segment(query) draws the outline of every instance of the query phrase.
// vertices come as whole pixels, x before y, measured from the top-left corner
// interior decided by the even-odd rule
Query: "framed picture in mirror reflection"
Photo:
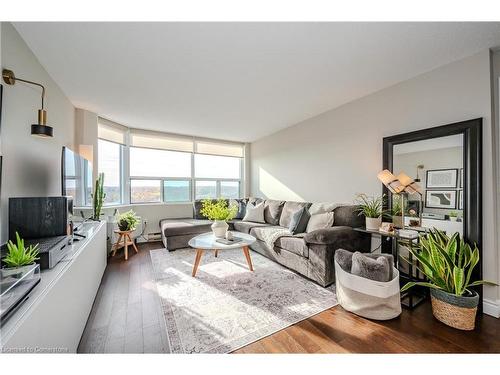
[[[432,170],[427,170],[426,175],[426,189],[441,188],[439,189],[448,188],[456,188],[458,180],[458,169],[436,169]]]
[[[457,191],[451,190],[427,190],[425,197],[425,208],[448,209],[456,209],[456,203]]]

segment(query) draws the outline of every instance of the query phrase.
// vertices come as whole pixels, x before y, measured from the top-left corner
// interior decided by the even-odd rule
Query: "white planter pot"
[[[367,230],[371,230],[378,231],[380,226],[382,222],[382,217],[376,218],[368,218],[367,216],[366,221],[366,228]]]
[[[1,269],[2,277],[5,278],[9,277],[13,277],[17,279],[20,279],[25,275],[33,270],[33,264],[30,265],[10,268],[3,268]],[[32,279],[32,276],[27,277]]]
[[[215,220],[213,224],[211,226],[213,233],[216,238],[225,238],[226,233],[229,227],[229,226],[225,221],[221,220]]]
[[[455,222],[457,221],[457,217],[450,217],[450,221]]]

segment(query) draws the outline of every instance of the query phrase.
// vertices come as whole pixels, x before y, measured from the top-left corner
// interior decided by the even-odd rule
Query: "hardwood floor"
[[[438,322],[432,315],[430,303],[425,303],[413,310],[404,310],[400,317],[391,321],[381,322],[367,320],[350,313],[337,306],[240,349],[234,352],[239,354],[252,353],[489,353],[500,353],[500,320],[483,314],[479,319],[476,329],[471,332],[458,331]],[[160,243],[139,244],[139,255],[132,252],[126,263],[121,253],[110,260],[79,347],[79,352],[118,353],[122,352],[149,353],[168,352],[166,332],[158,298],[152,277],[149,250],[159,248]]]

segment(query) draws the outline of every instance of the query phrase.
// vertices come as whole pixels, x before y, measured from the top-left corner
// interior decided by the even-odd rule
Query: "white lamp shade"
[[[380,172],[379,172],[377,176],[380,181],[393,193],[397,194],[404,190],[404,187],[400,182],[389,170],[386,169]]]
[[[410,194],[418,193],[421,194],[423,193],[422,189],[418,183],[417,183],[410,177],[404,173],[400,173],[397,177],[399,181],[404,187],[404,191]]]

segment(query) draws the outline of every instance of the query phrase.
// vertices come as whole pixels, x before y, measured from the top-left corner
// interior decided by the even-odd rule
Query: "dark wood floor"
[[[480,353],[487,352],[500,353],[500,320],[484,315],[479,318],[476,329],[471,332],[459,331],[446,326],[435,319],[432,315],[430,303],[425,303],[413,310],[404,310],[399,318],[384,322],[370,321],[349,313],[337,306],[238,350],[234,353]],[[122,255],[112,258],[109,263],[79,348],[79,352],[150,352],[168,352],[168,348],[163,319],[151,272],[149,250],[159,248],[159,242],[139,245],[140,254],[130,256],[126,263]]]

